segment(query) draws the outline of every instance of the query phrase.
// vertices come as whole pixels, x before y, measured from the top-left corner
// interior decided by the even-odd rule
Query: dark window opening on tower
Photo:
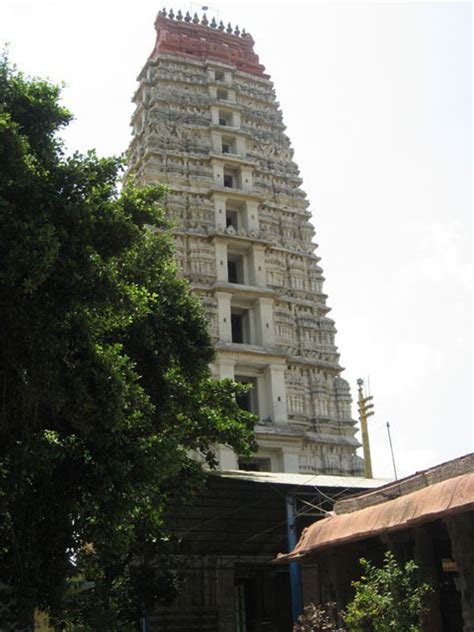
[[[237,343],[244,343],[243,326],[243,314],[231,314],[231,324],[232,342]]]
[[[222,81],[222,83],[225,79],[225,75],[223,71],[216,70],[215,73],[215,80],[218,81]]]
[[[227,228],[231,226],[236,230],[234,231],[238,231],[239,227],[239,215],[238,211],[234,210],[227,210],[226,213],[226,226]]]
[[[222,126],[228,126],[232,127],[233,123],[232,114],[229,112],[224,112],[220,111],[219,114],[219,125]]]
[[[237,255],[229,254],[227,267],[228,271],[228,282],[238,284],[244,284],[244,259],[243,255]]]
[[[228,281],[231,283],[238,283],[238,280],[237,262],[233,260],[229,260],[227,265],[228,271]]]
[[[224,169],[224,186],[230,188],[237,188],[235,189],[241,188],[239,173],[237,170]]]
[[[217,99],[220,101],[227,101],[229,95],[227,90],[218,90],[217,93]]]
[[[236,400],[240,408],[247,411],[258,415],[258,404],[257,381],[256,377],[241,376],[237,375],[235,377],[235,381],[243,384],[247,384],[251,386],[251,389],[246,393],[238,396]]]
[[[231,335],[233,343],[242,344],[250,344],[249,327],[249,313],[247,309],[231,308]]]
[[[271,458],[257,458],[259,457],[251,459],[243,458],[239,458],[238,464],[239,470],[246,471],[255,471],[268,472],[272,471],[271,468]]]
[[[235,154],[237,153],[236,148],[236,143],[235,138],[226,136],[222,138],[222,153],[226,153]]]

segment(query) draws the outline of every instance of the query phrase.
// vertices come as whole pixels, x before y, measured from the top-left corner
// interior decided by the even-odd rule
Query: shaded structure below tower
[[[261,631],[288,632],[292,623],[292,593],[288,568],[275,566],[273,562],[277,552],[288,545],[288,526],[294,527],[298,538],[304,528],[331,510],[335,500],[363,489],[371,489],[381,485],[384,481],[350,477],[314,476],[295,474],[235,471],[211,474],[204,494],[193,507],[173,506],[168,517],[175,526],[176,535],[183,538],[184,547],[174,558],[174,568],[183,581],[176,603],[159,608],[148,616],[150,632],[166,630],[170,632],[208,630],[214,632],[257,632]],[[294,524],[289,525],[287,506],[289,498],[295,507]]]

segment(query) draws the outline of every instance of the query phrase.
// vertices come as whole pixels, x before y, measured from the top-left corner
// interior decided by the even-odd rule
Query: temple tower
[[[139,185],[162,183],[170,188],[165,205],[175,223],[176,258],[180,269],[204,304],[217,353],[212,370],[215,377],[226,377],[253,384],[252,392],[240,403],[260,416],[256,430],[259,452],[251,462],[242,461],[227,447],[218,448],[221,469],[253,469],[288,472],[358,475],[363,471],[362,460],[354,454],[357,447],[349,387],[343,378],[334,339],[335,329],[323,291],[323,275],[315,250],[308,206],[290,144],[272,84],[253,49],[254,41],[249,34],[206,18],[162,10],[156,20],[157,42],[139,77],[139,87],[134,97],[133,134],[129,158],[130,174]]]

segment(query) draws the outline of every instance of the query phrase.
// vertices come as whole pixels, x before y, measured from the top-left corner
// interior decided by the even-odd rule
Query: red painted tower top
[[[222,21],[218,24],[213,17],[210,23],[205,13],[200,21],[196,13],[192,19],[188,11],[184,17],[180,10],[176,15],[171,9],[168,14],[165,9],[159,12],[155,22],[157,36],[155,47],[149,58],[155,59],[158,53],[167,53],[201,59],[210,59],[234,66],[237,70],[261,77],[269,78],[264,72],[265,68],[259,63],[259,59],[253,50],[254,41],[250,34],[239,31],[238,27],[232,29],[230,22],[226,28]]]

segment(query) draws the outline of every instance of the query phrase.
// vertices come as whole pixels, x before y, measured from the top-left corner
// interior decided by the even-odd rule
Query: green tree
[[[96,582],[85,600],[94,605],[95,620],[83,629],[115,630],[136,618],[142,607],[163,592],[163,567],[156,562],[167,552],[171,535],[162,515],[170,498],[191,501],[204,477],[201,466],[188,455],[193,450],[214,466],[213,444],[224,443],[247,455],[254,448],[253,417],[238,407],[234,398],[240,387],[230,381],[212,382],[208,367],[213,351],[201,305],[190,295],[187,284],[177,277],[172,245],[163,211],[159,208],[163,188],[134,189],[129,183],[119,190],[120,159],[98,157],[93,153],[66,157],[56,133],[71,121],[71,115],[60,103],[60,89],[46,81],[26,77],[0,58],[0,536],[0,606],[12,598],[11,625],[29,627],[35,607],[65,618],[65,596],[74,576]],[[78,622],[85,612],[68,604]],[[6,627],[8,618],[4,609],[2,624]]]
[[[355,596],[346,609],[344,619],[348,632],[420,632],[420,616],[424,609],[424,596],[431,588],[426,584],[418,585],[417,572],[417,566],[412,560],[403,565],[398,564],[393,554],[389,550],[384,557],[384,564],[380,569],[364,559],[360,560],[364,573],[360,580],[353,583],[355,590]]]

